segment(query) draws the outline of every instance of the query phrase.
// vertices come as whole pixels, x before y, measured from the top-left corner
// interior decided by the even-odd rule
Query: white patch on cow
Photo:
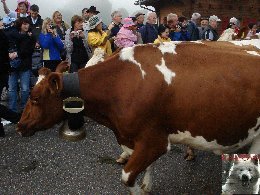
[[[131,149],[124,145],[121,145],[122,150],[123,148],[124,153],[128,155],[129,157],[133,152],[134,150]]]
[[[38,79],[35,85],[36,85],[42,81],[45,77],[45,75],[39,75]]]
[[[190,42],[198,44],[205,44],[200,40],[196,41],[190,41]]]
[[[219,144],[218,144],[216,140],[208,142],[204,137],[200,136],[192,137],[190,132],[189,131],[181,132],[179,130],[177,134],[171,134],[170,133],[169,138],[172,144],[184,144],[196,149],[212,151],[216,154],[220,155],[223,153],[231,153],[237,150],[238,149],[243,147],[251,143],[256,137],[260,135],[260,116],[257,120],[257,124],[252,129],[251,127],[248,131],[248,136],[245,140],[240,140],[239,143],[229,146],[223,146]]]
[[[132,173],[130,172],[126,173],[123,168],[122,173],[122,181],[125,183],[127,183],[130,175]]]
[[[251,45],[257,47],[259,50],[260,48],[260,39],[251,39],[253,40],[248,40],[234,41],[229,41],[232,43],[239,46],[246,46]]]
[[[176,76],[177,75],[173,72],[166,66],[165,61],[162,57],[162,60],[161,65],[156,65],[156,68],[163,74],[164,78],[164,79],[168,85],[170,85],[172,81],[172,78]]]
[[[260,54],[258,52],[254,51],[247,51],[246,49],[246,52],[252,55],[260,56]]]
[[[142,68],[141,64],[134,59],[134,50],[135,46],[134,46],[132,47],[123,48],[120,52],[120,59],[124,61],[129,61],[133,63],[138,66],[141,71],[143,79],[144,77],[146,74],[146,73]]]
[[[85,68],[91,66],[98,64],[99,62],[103,62],[104,60],[105,52],[104,50],[100,48],[96,48],[94,51],[94,53],[90,60],[88,61],[85,67]]]
[[[168,153],[171,149],[171,143],[169,138],[168,136],[168,140],[167,151]]]
[[[162,53],[163,54],[168,53],[173,54],[177,54],[175,50],[176,50],[176,44],[178,44],[178,42],[165,42],[161,43],[159,47],[158,47]]]

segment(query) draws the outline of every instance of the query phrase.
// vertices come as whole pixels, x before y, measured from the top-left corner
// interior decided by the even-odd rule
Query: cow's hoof
[[[122,164],[123,165],[127,163],[128,159],[122,158],[123,157],[119,157],[116,161],[118,164]]]
[[[185,160],[188,161],[195,161],[196,159],[196,155],[194,155],[186,154],[184,157]]]
[[[151,192],[152,186],[152,185],[147,184],[143,183],[141,186],[142,195],[143,194],[149,194]]]

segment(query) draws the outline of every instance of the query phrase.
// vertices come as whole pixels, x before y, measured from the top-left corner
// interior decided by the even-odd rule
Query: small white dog
[[[222,193],[225,194],[258,194],[259,192],[259,187],[260,181],[259,176],[260,178],[259,160],[256,156],[252,156],[252,154],[250,158],[239,158],[235,158],[234,162],[229,172],[229,176],[227,179],[226,183],[222,187]]]

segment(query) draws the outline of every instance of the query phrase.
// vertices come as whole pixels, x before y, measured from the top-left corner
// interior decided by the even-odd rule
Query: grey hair
[[[114,11],[113,13],[112,11],[111,17],[114,18],[115,16],[122,15],[120,11]]]
[[[178,15],[173,13],[171,13],[167,15],[167,21],[169,21],[174,18],[177,18],[178,20]]]

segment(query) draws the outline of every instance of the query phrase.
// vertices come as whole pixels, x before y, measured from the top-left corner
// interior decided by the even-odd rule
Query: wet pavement
[[[88,120],[85,126],[87,134],[87,138],[79,142],[71,142],[63,140],[58,137],[59,125],[45,131],[37,132],[34,136],[27,138],[23,138],[15,133],[15,125],[9,124],[5,126],[6,138],[0,138],[0,195],[19,194],[111,194],[115,195],[129,194],[127,189],[121,182],[121,174],[123,166],[115,163],[116,158],[121,154],[121,150],[112,131],[105,127],[98,124],[92,120]],[[198,195],[207,194],[220,194],[221,190],[221,157],[208,152],[197,151],[197,156],[196,161],[188,162],[183,159],[185,147],[180,145],[172,147],[171,151],[156,161],[153,176],[154,182],[151,194],[155,195],[184,194]]]

